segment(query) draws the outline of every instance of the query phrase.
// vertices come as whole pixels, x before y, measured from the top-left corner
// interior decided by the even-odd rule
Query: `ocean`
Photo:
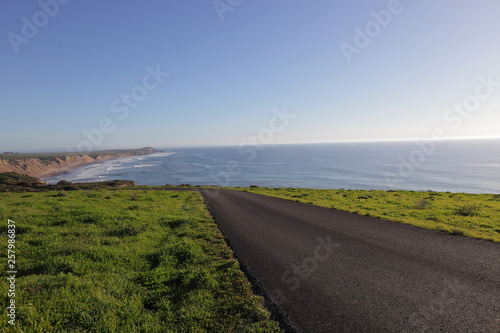
[[[99,181],[119,179],[134,180],[139,185],[155,186],[169,184],[214,185],[231,187],[256,185],[266,187],[286,187],[328,189],[368,189],[383,190],[396,189],[422,191],[426,190],[475,193],[500,193],[500,140],[451,140],[447,141],[346,143],[279,145],[174,148],[156,148],[164,152],[143,156],[138,156],[106,161],[81,167],[56,176],[43,178],[45,182],[56,183],[62,179],[74,182]]]

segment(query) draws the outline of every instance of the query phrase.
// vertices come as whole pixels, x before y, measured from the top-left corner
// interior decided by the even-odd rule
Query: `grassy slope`
[[[500,242],[500,195],[488,194],[445,193],[435,192],[391,191],[337,190],[294,189],[246,188],[236,188],[241,190],[292,200],[299,202],[376,217],[392,221],[405,223],[424,228],[443,231],[466,236]]]
[[[186,192],[111,190],[32,193],[0,193],[0,219],[6,228],[7,218],[16,221],[17,231],[16,245],[17,261],[17,325],[13,332],[280,332],[275,322],[268,320],[269,313],[261,307],[262,298],[252,295],[250,286],[222,235],[207,211],[198,193]],[[7,281],[0,286],[5,311],[7,300]],[[1,252],[6,253],[7,238],[4,231]],[[7,330],[7,316],[0,323],[0,331]]]

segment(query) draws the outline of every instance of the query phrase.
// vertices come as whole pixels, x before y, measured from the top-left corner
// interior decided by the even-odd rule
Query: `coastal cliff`
[[[127,150],[113,150],[92,152],[80,154],[66,154],[62,153],[46,154],[18,154],[10,153],[0,154],[0,172],[14,172],[27,175],[34,177],[41,177],[67,171],[76,167],[101,161],[132,156],[152,154],[158,151],[150,147],[146,147],[141,149]]]

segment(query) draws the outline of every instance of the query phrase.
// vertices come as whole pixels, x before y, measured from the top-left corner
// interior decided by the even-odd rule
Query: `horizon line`
[[[435,140],[429,139],[402,139],[374,140],[352,141],[304,142],[275,143],[263,144],[261,145],[268,146],[292,145],[325,144],[339,144],[362,143],[375,143],[420,142],[427,142],[432,141],[436,142],[459,141],[468,141],[491,140],[500,140],[500,137],[477,137],[473,138],[447,138]],[[148,147],[154,147],[155,149],[170,148],[198,148],[231,147],[237,147],[240,145],[230,144],[215,144],[213,145],[174,145],[168,146],[158,145],[156,146],[148,145]],[[28,150],[24,149],[18,150],[5,150],[5,152],[37,153],[37,152],[60,153],[65,150],[62,148],[40,148]],[[77,152],[81,154],[97,152],[107,150],[141,149],[147,146],[141,148],[129,146],[123,147],[113,147],[103,147],[100,149]]]

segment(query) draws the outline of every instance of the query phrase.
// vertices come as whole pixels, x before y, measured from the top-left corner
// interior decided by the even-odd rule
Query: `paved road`
[[[349,213],[248,193],[223,190],[213,197],[213,190],[202,190],[201,192],[214,217],[246,269],[276,306],[296,332],[500,332],[500,244],[445,234]]]

